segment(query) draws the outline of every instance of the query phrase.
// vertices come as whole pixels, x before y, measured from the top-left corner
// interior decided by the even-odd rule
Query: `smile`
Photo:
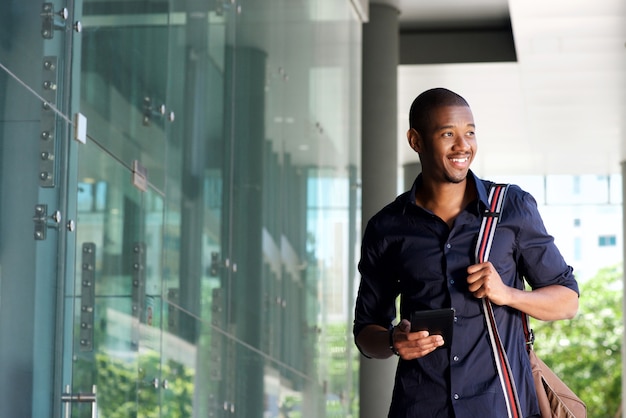
[[[468,161],[469,159],[469,157],[466,157],[462,158],[452,158],[451,161],[457,163],[463,163]]]

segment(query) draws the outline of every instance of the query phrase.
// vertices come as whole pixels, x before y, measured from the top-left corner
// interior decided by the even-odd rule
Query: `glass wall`
[[[88,417],[95,411],[106,417],[285,417],[343,417],[355,415],[356,357],[351,339],[351,316],[358,231],[360,159],[360,60],[361,24],[349,1],[246,0],[117,2],[88,0],[28,5],[10,0],[0,19],[0,340],[0,416]]]

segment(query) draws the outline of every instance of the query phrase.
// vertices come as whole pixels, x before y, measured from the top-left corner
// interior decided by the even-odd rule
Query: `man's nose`
[[[459,135],[455,135],[455,140],[453,146],[454,149],[466,149],[470,148],[470,140],[466,137],[464,135],[458,134]]]

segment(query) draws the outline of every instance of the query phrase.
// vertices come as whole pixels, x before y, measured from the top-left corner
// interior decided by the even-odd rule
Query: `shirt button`
[[[451,244],[447,243],[446,246],[446,248],[450,249],[451,248]]]
[[[451,286],[452,285],[455,283],[454,279],[451,279],[450,282]]]
[[[459,394],[456,394],[456,392],[453,396],[454,399],[457,400],[460,398]]]
[[[456,354],[453,358],[453,359],[455,362],[459,361],[459,356],[456,356]]]

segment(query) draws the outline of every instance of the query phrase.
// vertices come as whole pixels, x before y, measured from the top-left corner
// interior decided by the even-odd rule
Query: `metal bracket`
[[[52,39],[54,36],[54,30],[65,30],[66,26],[65,22],[69,17],[69,13],[68,9],[64,7],[59,11],[55,13],[53,3],[44,3],[42,6],[42,10],[41,14],[42,20],[42,27],[41,34],[44,39]],[[56,22],[57,17],[64,23],[61,24]]]
[[[48,209],[46,204],[36,204],[33,219],[34,225],[34,236],[35,240],[45,240],[47,236],[47,228],[59,229],[62,218],[60,211],[55,211],[52,215],[48,216]]]
[[[168,309],[168,332],[174,335],[178,334],[179,328],[179,309],[175,307],[179,305],[179,301],[180,297],[178,288],[169,288],[167,293]]]
[[[214,277],[219,276],[222,270],[229,270],[235,273],[237,272],[237,263],[231,263],[231,260],[227,258],[223,260],[220,258],[220,254],[217,252],[211,252],[211,261],[209,265],[206,270],[207,275]]]
[[[223,266],[223,265],[220,259],[220,254],[217,252],[211,252],[211,262],[209,268],[209,275],[213,277],[217,277],[219,274],[220,270]]]
[[[95,298],[95,270],[96,248],[95,243],[84,243],[82,246],[82,275],[80,326],[80,335],[79,339],[80,347],[80,351],[93,351],[94,320]]]
[[[210,360],[210,378],[214,381],[221,381],[223,377],[222,370],[223,341],[224,337],[216,332],[214,334],[210,340],[209,362]],[[211,324],[217,329],[221,326],[224,317],[223,292],[221,288],[214,288],[212,292],[211,313]]]
[[[55,186],[55,139],[56,113],[51,109],[50,104],[54,105],[56,103],[57,91],[57,65],[58,59],[54,56],[47,56],[43,58],[42,73],[42,80],[44,80],[42,86],[42,96],[44,100],[41,113],[40,130],[40,147],[39,184],[41,187],[50,188]]]
[[[147,189],[148,185],[147,174],[147,169],[137,160],[133,160],[132,165],[132,184],[138,189],[144,193]]]
[[[133,245],[132,285],[132,303],[131,308],[133,317],[137,319],[137,326],[133,328],[133,334],[131,340],[131,344],[138,349],[139,339],[139,328],[138,326],[141,322],[145,300],[145,275],[146,253],[146,245],[142,242],[138,242]]]
[[[235,4],[235,0],[216,0],[215,3],[215,8],[214,10],[217,16],[223,16],[225,12],[229,9]]]
[[[159,106],[155,105],[153,99],[146,96],[143,103],[143,126],[150,126],[154,119],[166,119],[170,122],[174,122],[175,118],[174,112],[170,110],[169,113],[164,103]]]

